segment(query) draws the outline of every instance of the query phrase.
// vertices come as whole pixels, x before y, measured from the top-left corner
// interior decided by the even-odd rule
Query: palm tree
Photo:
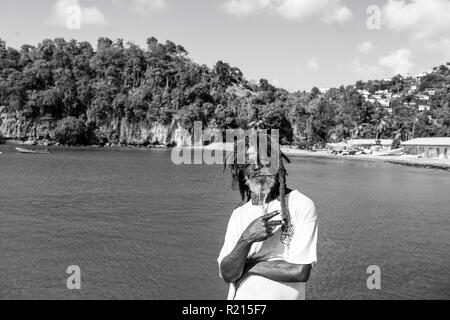
[[[258,132],[262,129],[264,125],[264,121],[261,119],[260,114],[258,107],[254,106],[252,106],[254,112],[252,117],[252,121],[248,124],[249,128]]]
[[[381,136],[389,125],[390,121],[390,118],[385,109],[381,107],[380,107],[378,108],[377,109],[377,117],[375,121],[375,125],[374,130],[375,128],[376,142],[378,144],[380,144],[380,138]]]
[[[388,121],[387,117],[386,117],[379,119],[375,127],[376,139],[378,145],[380,142],[380,137],[387,127],[388,126],[387,119]]]
[[[368,123],[364,123],[360,125],[357,125],[355,122],[355,126],[351,131],[352,139],[358,139],[362,137],[368,130],[370,125]]]

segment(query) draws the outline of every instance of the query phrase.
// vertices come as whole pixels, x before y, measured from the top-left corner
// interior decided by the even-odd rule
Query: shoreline
[[[320,158],[339,159],[361,161],[376,161],[389,163],[398,165],[421,168],[434,169],[448,171],[450,171],[450,159],[417,158],[417,157],[412,155],[394,156],[383,156],[361,155],[346,156],[330,154],[325,152],[315,152],[304,150],[295,149],[287,147],[282,147],[282,151],[288,156],[311,157]]]
[[[450,159],[441,159],[419,158],[413,155],[393,156],[354,155],[350,156],[336,155],[321,151],[316,152],[292,148],[287,146],[282,146],[282,152],[288,156],[335,159],[340,159],[356,161],[369,161],[376,162],[376,161],[389,163],[404,166],[421,168],[448,171],[450,172]],[[117,145],[113,144],[104,146],[98,145],[89,145],[75,146],[57,145],[53,144],[47,145],[43,144],[29,145],[17,140],[12,140],[6,139],[3,145],[15,145],[27,148],[60,148],[64,149],[77,148],[84,148],[105,149],[112,150],[116,149],[143,150],[150,150],[169,151],[173,148],[163,145],[134,146],[132,145]]]

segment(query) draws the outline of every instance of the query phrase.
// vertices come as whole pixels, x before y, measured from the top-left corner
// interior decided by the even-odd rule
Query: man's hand
[[[221,274],[226,283],[232,283],[241,280],[246,265],[247,257],[253,243],[263,241],[272,236],[275,228],[283,223],[282,221],[268,221],[279,214],[281,213],[277,211],[265,215],[252,222],[244,232],[231,253],[222,260],[220,267]]]
[[[242,239],[244,239],[252,242],[261,242],[271,237],[273,234],[274,229],[278,226],[283,224],[283,221],[268,221],[281,213],[278,211],[274,211],[276,212],[269,213],[253,221],[247,228],[242,235]]]

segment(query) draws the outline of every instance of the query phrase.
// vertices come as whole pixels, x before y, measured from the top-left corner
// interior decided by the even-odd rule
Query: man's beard
[[[259,204],[264,204],[267,198],[275,186],[276,186],[277,182],[276,176],[256,176],[250,179],[247,178],[247,184],[249,187],[250,191],[254,194],[258,196],[258,200]]]

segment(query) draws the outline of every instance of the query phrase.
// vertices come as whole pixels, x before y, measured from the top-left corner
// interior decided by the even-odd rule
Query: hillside
[[[194,121],[202,121],[205,127],[225,129],[238,127],[245,128],[257,121],[262,128],[281,128],[282,143],[298,145],[305,148],[353,137],[391,137],[398,133],[405,139],[424,136],[450,136],[450,120],[449,67],[442,66],[420,79],[397,76],[387,81],[358,82],[355,86],[335,88],[322,92],[315,87],[309,92],[289,93],[285,90],[276,88],[263,78],[257,83],[246,80],[240,69],[219,61],[212,69],[191,60],[185,48],[170,41],[163,44],[153,37],[148,39],[145,49],[119,39],[115,42],[107,38],[100,38],[96,50],[87,42],[67,41],[63,39],[45,40],[36,46],[24,45],[19,50],[7,47],[0,39],[0,135],[12,139],[32,140],[70,144],[115,144],[145,145],[162,143],[168,145],[179,144],[182,139],[179,135],[180,128],[192,129]],[[425,105],[420,95],[429,97]]]

